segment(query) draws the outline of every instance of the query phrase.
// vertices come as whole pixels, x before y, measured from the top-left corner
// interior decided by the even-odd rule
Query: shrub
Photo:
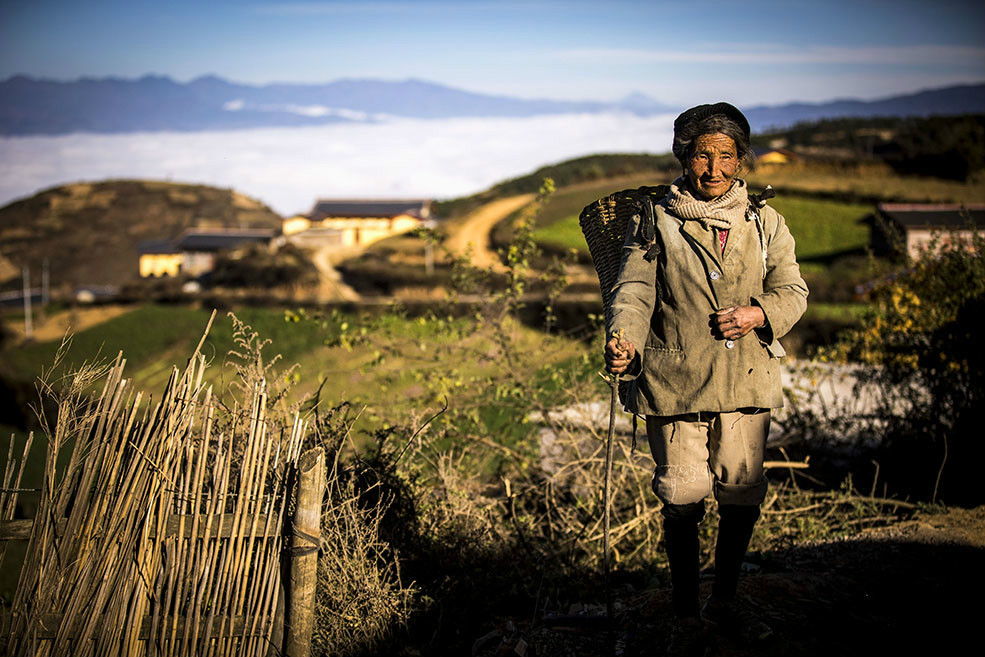
[[[310,285],[318,283],[318,272],[306,253],[291,244],[286,244],[273,253],[267,247],[260,245],[252,245],[239,255],[228,253],[221,254],[216,260],[215,267],[210,276],[210,280],[213,285],[225,287],[237,287],[266,288],[291,285]]]
[[[874,292],[874,308],[863,320],[860,328],[846,333],[834,349],[821,352],[828,358],[859,361],[867,368],[865,378],[879,383],[883,400],[879,413],[884,423],[881,457],[899,472],[897,482],[906,492],[934,499],[940,494],[954,501],[982,500],[982,492],[973,485],[972,467],[985,453],[973,419],[977,406],[984,401],[985,361],[978,336],[982,323],[985,294],[985,237],[978,231],[968,242],[941,234],[921,256],[909,263],[907,268]],[[930,460],[936,467],[928,469],[925,465]]]
[[[396,498],[374,474],[373,464],[361,458],[343,458],[342,452],[353,422],[350,405],[344,402],[324,411],[314,410],[316,434],[326,452],[327,468],[326,499],[322,509],[321,528],[323,548],[319,559],[316,595],[316,622],[312,645],[314,654],[348,656],[385,653],[397,630],[406,624],[416,589],[402,584],[399,561],[380,529]]]

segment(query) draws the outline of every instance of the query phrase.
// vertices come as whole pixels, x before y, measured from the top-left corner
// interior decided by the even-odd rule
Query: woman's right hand
[[[636,350],[632,342],[625,340],[620,340],[617,336],[612,336],[606,344],[604,354],[607,372],[617,375],[625,373],[636,356]]]

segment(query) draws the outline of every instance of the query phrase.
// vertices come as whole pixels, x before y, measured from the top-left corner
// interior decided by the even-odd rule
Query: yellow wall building
[[[311,228],[311,222],[306,215],[296,215],[291,217],[287,218],[282,221],[282,234],[288,236],[305,231]]]
[[[255,243],[270,244],[274,236],[274,231],[267,229],[220,229],[188,229],[173,241],[159,241],[144,242],[138,245],[139,259],[139,275],[143,278],[168,276],[175,277],[182,275],[196,277],[213,270],[217,254],[231,251]]]
[[[139,274],[141,278],[170,276],[175,277],[181,273],[182,255],[180,250],[176,248],[174,242],[167,240],[155,240],[140,243],[138,247],[139,259]]]
[[[753,151],[756,165],[780,165],[787,164],[797,159],[796,154],[791,151],[780,148],[754,148]]]
[[[167,276],[176,277],[181,272],[182,254],[178,253],[141,253],[139,259],[139,274],[142,278]]]
[[[340,247],[363,247],[380,240],[418,228],[431,216],[430,200],[343,200],[319,200],[307,217],[299,215],[285,219],[281,226],[284,236],[293,236],[296,241],[302,244],[309,241],[317,241],[323,245],[329,244]]]

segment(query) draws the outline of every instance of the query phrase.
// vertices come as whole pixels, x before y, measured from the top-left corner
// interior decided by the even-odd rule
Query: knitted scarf
[[[672,183],[667,198],[667,206],[671,211],[682,219],[697,220],[706,229],[716,228],[722,230],[730,230],[733,222],[745,217],[749,202],[748,189],[744,180],[736,179],[728,192],[716,198],[707,201],[696,198],[687,187],[686,178],[682,175]]]

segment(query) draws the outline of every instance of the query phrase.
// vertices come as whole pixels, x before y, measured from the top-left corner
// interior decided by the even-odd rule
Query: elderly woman
[[[772,632],[736,595],[738,575],[767,487],[762,467],[770,420],[770,409],[782,406],[779,359],[785,354],[777,339],[787,333],[805,311],[808,292],[795,258],[794,242],[782,216],[748,193],[747,183],[737,177],[749,152],[750,124],[738,109],[724,102],[687,109],[674,123],[673,153],[685,169],[650,216],[635,216],[628,227],[618,281],[613,292],[605,355],[608,371],[631,380],[627,410],[645,416],[648,441],[656,464],[652,486],[661,501],[677,624],[670,651],[675,654],[694,652],[703,642],[702,619],[744,639],[764,638]],[[713,493],[719,505],[720,522],[715,555],[715,577],[711,595],[699,611],[699,525],[704,515],[704,499]]]

